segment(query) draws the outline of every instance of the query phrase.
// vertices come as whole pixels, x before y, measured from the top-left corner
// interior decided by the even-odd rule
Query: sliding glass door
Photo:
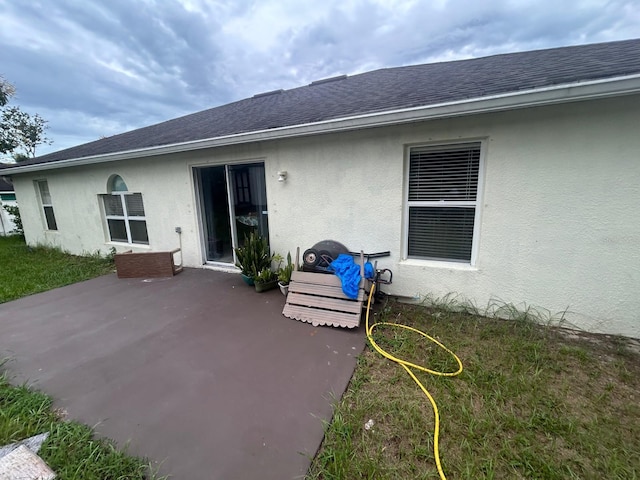
[[[268,239],[268,217],[264,165],[260,163],[251,163],[197,168],[195,172],[200,197],[202,229],[204,237],[203,241],[206,261],[211,262],[231,264],[235,263],[233,248],[243,244],[245,237],[254,231]]]

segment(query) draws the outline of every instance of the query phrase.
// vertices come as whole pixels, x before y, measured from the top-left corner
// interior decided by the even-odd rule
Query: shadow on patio
[[[284,298],[277,290],[259,294],[243,283],[239,275],[190,269],[171,279],[119,280],[112,274],[0,305],[0,355],[14,358],[8,367],[18,382],[25,380],[54,397],[57,406],[66,409],[70,417],[97,427],[98,433],[115,439],[121,446],[130,440],[130,452],[164,464],[160,471],[177,479],[289,479],[302,477],[323,437],[322,419],[330,419],[332,399],[343,394],[364,344],[364,327],[355,331],[313,326],[282,317]]]

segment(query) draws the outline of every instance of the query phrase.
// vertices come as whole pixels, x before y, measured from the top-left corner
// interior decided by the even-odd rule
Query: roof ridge
[[[478,57],[463,58],[451,60],[433,61],[429,61],[396,66],[384,67],[378,69],[351,75],[351,77],[383,71],[387,71],[407,68],[420,67],[432,65],[453,64],[464,62],[482,61],[493,58],[500,57],[515,56],[527,54],[534,54],[543,52],[560,51],[565,51],[571,49],[589,48],[599,46],[607,46],[615,44],[640,42],[640,38],[634,39],[619,40],[608,42],[602,42],[561,46],[554,47],[540,48],[533,50],[525,50],[513,52],[507,52],[495,53]]]
[[[191,142],[273,129],[434,105],[452,102],[458,102],[579,82],[626,77],[640,74],[640,38],[619,41],[557,47],[526,51],[501,53],[482,57],[381,68],[348,76],[344,74],[326,78],[293,88],[274,90],[238,100],[55,152],[20,163],[25,165],[96,156]]]

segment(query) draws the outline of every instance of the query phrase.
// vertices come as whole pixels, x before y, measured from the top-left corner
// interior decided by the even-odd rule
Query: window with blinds
[[[407,220],[408,224],[407,245],[407,257],[412,258],[467,262],[471,262],[476,217],[481,146],[480,142],[412,148],[409,153],[407,200]]]
[[[133,244],[149,244],[146,221],[142,193],[132,193],[125,191],[114,191],[112,193],[101,196],[103,202],[107,225],[111,241]]]

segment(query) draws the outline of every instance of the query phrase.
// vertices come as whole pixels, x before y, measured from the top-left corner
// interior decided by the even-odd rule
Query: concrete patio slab
[[[112,274],[0,305],[0,357],[11,356],[8,367],[17,382],[26,381],[54,397],[56,406],[66,409],[70,417],[98,428],[98,432],[124,445],[127,441],[131,452],[162,464],[160,473],[171,474],[173,479],[290,479],[303,477],[323,437],[322,420],[331,418],[333,400],[342,396],[364,344],[364,328],[349,330],[313,326],[282,317],[284,298],[277,290],[258,294],[237,275],[204,270],[187,269],[180,275],[166,279],[118,279]]]

